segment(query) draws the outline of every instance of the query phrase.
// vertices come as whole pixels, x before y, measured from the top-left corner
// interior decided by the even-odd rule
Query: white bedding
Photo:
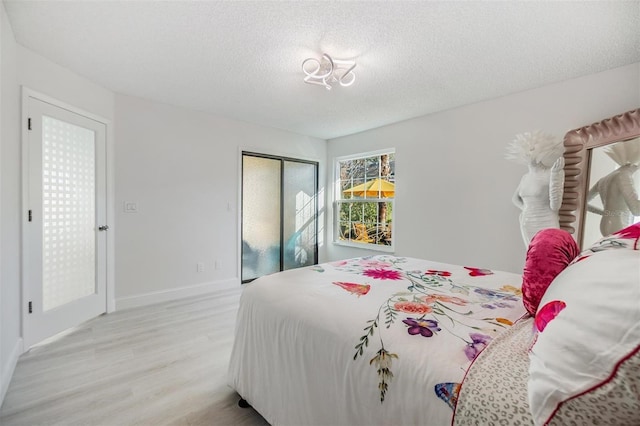
[[[490,340],[525,313],[520,294],[521,275],[390,256],[374,256],[318,265],[265,276],[247,285],[241,298],[235,340],[229,367],[229,384],[272,425],[450,425],[456,397],[456,390],[473,358]]]

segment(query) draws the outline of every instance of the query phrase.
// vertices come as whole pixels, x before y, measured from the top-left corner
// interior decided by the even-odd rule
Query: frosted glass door
[[[27,145],[28,195],[26,202],[28,219],[25,225],[25,277],[24,294],[26,304],[23,317],[25,326],[25,347],[29,346],[43,339],[106,312],[106,171],[106,124],[33,97],[28,97],[28,141]]]
[[[280,203],[281,187],[281,162],[275,159],[243,155],[242,190],[242,281],[252,280],[260,276],[280,271],[281,259],[280,255],[281,229]]]
[[[96,289],[96,262],[95,231],[96,227],[95,204],[95,145],[96,139],[94,131],[44,115],[42,121],[43,139],[42,185],[43,209],[42,223],[43,227],[43,310],[46,311],[95,293]]]
[[[285,244],[283,270],[312,265],[317,263],[316,248],[316,188],[316,168],[315,164],[290,161],[283,161],[283,168],[283,227]]]

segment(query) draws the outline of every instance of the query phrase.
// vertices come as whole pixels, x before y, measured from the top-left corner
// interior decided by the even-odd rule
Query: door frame
[[[21,333],[23,344],[22,352],[29,348],[24,347],[25,339],[25,317],[28,313],[28,302],[25,289],[27,272],[29,268],[29,242],[26,230],[28,225],[29,175],[29,146],[28,113],[29,99],[33,98],[101,123],[105,125],[106,173],[106,222],[109,226],[109,230],[106,235],[106,313],[115,312],[115,266],[114,259],[115,246],[114,242],[116,229],[114,203],[114,163],[113,134],[111,120],[66,103],[47,95],[21,85],[22,97],[21,126],[22,181],[21,226],[20,232],[22,244],[21,260]]]

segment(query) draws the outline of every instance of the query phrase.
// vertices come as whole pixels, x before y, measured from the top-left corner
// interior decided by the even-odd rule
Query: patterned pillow
[[[638,242],[640,238],[640,223],[601,240],[584,252],[555,278],[543,296],[535,321],[537,334],[529,354],[529,403],[535,424],[562,424],[579,410],[579,424],[595,424],[591,419],[601,418],[601,424],[640,424],[640,410],[627,409],[626,402],[640,400],[640,388],[629,385],[627,374],[632,374],[636,383],[638,371],[634,365],[640,346],[640,249]],[[624,413],[617,410],[602,411],[601,406],[626,406]],[[620,382],[627,382],[612,391]]]
[[[557,426],[587,423],[597,425],[619,425],[640,424],[640,400],[637,393],[629,392],[628,389],[640,389],[640,351],[636,351],[632,356],[622,362],[610,380],[595,388],[563,402],[557,410],[550,423],[551,426]],[[587,421],[586,415],[590,416]]]
[[[530,343],[533,318],[528,317],[517,322],[507,330],[499,334],[477,357],[468,370],[462,383],[454,413],[453,426],[489,425],[496,424],[520,425],[524,426],[533,424],[528,404],[527,387],[529,368],[528,348]]]
[[[526,309],[531,315],[535,315],[539,304],[547,288],[552,281],[580,252],[577,244],[567,231],[554,228],[548,228],[540,231],[534,235],[528,248],[524,270],[522,283],[523,303]]]

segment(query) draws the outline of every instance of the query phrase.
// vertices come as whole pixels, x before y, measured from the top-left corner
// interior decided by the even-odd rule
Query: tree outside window
[[[356,156],[339,158],[336,163],[336,168],[338,184],[338,193],[336,197],[336,243],[351,245],[367,245],[371,248],[386,246],[388,250],[393,244],[392,226],[395,191],[395,154],[393,150],[386,150],[382,152],[363,154]]]

